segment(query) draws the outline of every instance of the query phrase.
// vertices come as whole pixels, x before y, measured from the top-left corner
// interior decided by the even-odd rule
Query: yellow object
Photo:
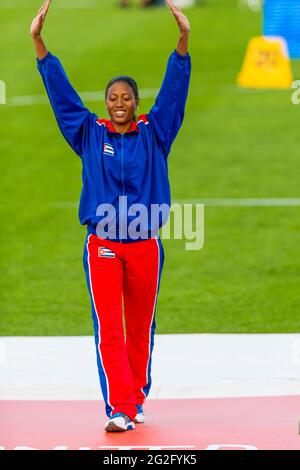
[[[251,39],[249,42],[242,69],[237,79],[238,86],[249,88],[290,88],[293,80],[291,66],[288,53],[287,44],[284,38],[276,37],[259,36]]]

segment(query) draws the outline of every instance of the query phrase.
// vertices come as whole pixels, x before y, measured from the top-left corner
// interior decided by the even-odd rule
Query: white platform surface
[[[300,395],[300,334],[179,334],[177,335],[156,335],[153,357],[152,379],[153,383],[149,398],[195,398],[218,397]],[[93,337],[0,337],[0,399],[85,399],[101,399],[101,394],[98,379],[94,341]]]

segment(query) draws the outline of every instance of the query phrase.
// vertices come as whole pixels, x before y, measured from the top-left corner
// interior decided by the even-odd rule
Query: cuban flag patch
[[[114,149],[111,144],[108,143],[104,143],[103,152],[104,155],[114,156]]]
[[[98,257],[107,258],[115,258],[115,253],[109,249],[105,247],[99,247],[98,250]]]

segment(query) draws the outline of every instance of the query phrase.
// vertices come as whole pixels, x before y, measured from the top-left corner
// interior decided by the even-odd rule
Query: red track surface
[[[103,428],[106,419],[101,402],[91,401],[0,401],[0,446],[8,450],[23,446],[38,449],[53,449],[60,446],[70,449],[108,449],[112,447],[118,448],[124,446],[149,449],[148,447],[198,449],[228,448],[232,449],[247,445],[259,449],[275,449],[279,450],[300,449],[300,437],[298,433],[298,423],[300,419],[300,395],[289,397],[273,397],[161,400],[148,401],[145,406],[146,424],[136,426],[136,430],[123,433],[104,433]]]

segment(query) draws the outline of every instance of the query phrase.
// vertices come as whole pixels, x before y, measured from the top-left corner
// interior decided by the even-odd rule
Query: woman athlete
[[[51,0],[46,0],[33,21],[30,30],[36,50],[38,69],[41,75],[60,130],[69,144],[82,160],[82,179],[83,183],[79,211],[80,223],[88,226],[84,252],[84,265],[91,302],[99,377],[108,420],[105,426],[106,431],[127,431],[135,428],[135,423],[143,423],[145,418],[142,406],[149,392],[151,384],[151,357],[154,343],[155,311],[164,257],[163,247],[158,232],[169,214],[162,214],[154,221],[151,211],[156,207],[170,207],[170,193],[167,158],[172,144],[182,124],[190,80],[191,62],[187,51],[190,26],[186,16],[174,6],[171,0],[166,1],[181,31],[176,49],[170,55],[164,80],[154,105],[148,114],[136,116],[139,98],[136,82],[129,76],[117,76],[108,83],[105,94],[106,106],[110,119],[100,119],[86,108],[70,83],[59,60],[46,49],[41,33]],[[133,217],[143,212],[144,217]]]

